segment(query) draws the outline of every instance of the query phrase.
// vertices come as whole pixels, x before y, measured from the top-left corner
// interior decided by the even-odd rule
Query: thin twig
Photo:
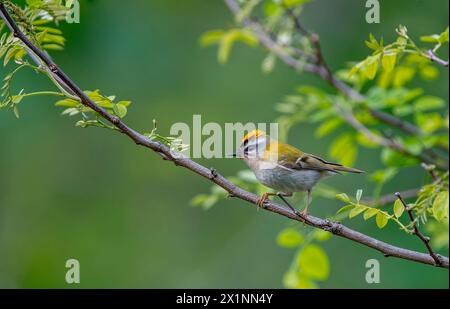
[[[412,210],[405,201],[401,194],[397,191],[395,194],[399,200],[400,200],[404,207],[408,215],[413,228],[413,233],[423,242],[427,249],[430,255],[433,259],[435,262],[435,266],[441,266],[442,263],[441,258],[438,254],[435,253],[430,244],[430,238],[426,236],[425,236],[421,233],[415,220],[413,215]]]
[[[296,29],[307,38],[314,47],[315,48],[316,58],[316,64],[320,66],[321,65],[323,65],[327,70],[330,74],[330,71],[327,66],[325,62],[325,60],[322,53],[322,49],[320,45],[320,41],[318,35],[309,31],[308,29],[304,27],[300,21],[296,16],[293,10],[289,8],[286,8],[286,12],[293,22]]]
[[[106,110],[99,106],[86,95],[48,56],[30,41],[26,35],[22,32],[5,7],[3,2],[0,2],[0,16],[5,22],[8,27],[14,34],[18,38],[57,76],[61,79],[64,84],[79,98],[81,104],[94,110],[103,118],[112,124],[121,132],[127,136],[136,144],[150,149],[161,155],[164,159],[172,162],[177,166],[183,167],[212,182],[223,188],[231,195],[255,205],[258,203],[260,197],[237,186],[232,183],[223,176],[216,172],[212,175],[211,169],[201,165],[179,154],[174,152],[168,147],[158,142],[153,141],[142,135],[126,125],[121,119],[108,113]],[[336,235],[353,241],[379,251],[386,256],[390,256],[430,265],[434,265],[435,261],[427,254],[414,251],[394,246],[378,240],[369,236],[353,230],[339,223],[315,217],[310,215],[300,218],[291,210],[279,204],[268,202],[264,207],[265,210],[276,213],[296,221],[301,222],[313,227],[328,231]],[[442,257],[442,263],[440,267],[449,269],[449,261],[448,257]]]
[[[439,176],[436,172],[435,168],[437,168],[433,165],[431,165],[424,163],[422,163],[421,166],[423,169],[429,173],[431,177],[434,181],[438,181],[439,180]]]
[[[362,123],[351,113],[346,111],[344,107],[340,104],[338,100],[334,100],[334,105],[337,111],[345,121],[357,131],[362,134],[371,141],[381,146],[389,148],[394,150],[402,154],[410,157],[415,158],[423,162],[434,164],[442,169],[448,169],[448,166],[444,163],[439,162],[434,162],[434,160],[424,153],[415,154],[411,152],[402,144],[392,139],[389,139],[380,135],[375,134],[370,130]]]
[[[398,199],[397,198],[395,194],[391,193],[390,193],[374,199],[368,200],[363,200],[362,203],[367,205],[370,206],[382,206],[390,204],[394,202]],[[412,198],[417,196],[420,192],[420,188],[415,188],[417,189],[411,189],[400,192],[400,193],[404,199]]]
[[[431,60],[431,61],[441,65],[448,68],[449,66],[449,62],[448,60],[446,61],[438,57],[433,51],[434,50],[428,50],[427,53],[424,54],[424,56]]]

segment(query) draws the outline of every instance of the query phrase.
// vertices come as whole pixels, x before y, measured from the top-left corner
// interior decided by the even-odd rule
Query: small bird
[[[243,139],[237,153],[232,156],[243,159],[254,173],[258,181],[264,185],[279,192],[276,193],[264,193],[258,201],[258,206],[263,207],[270,196],[277,196],[281,198],[291,210],[295,212],[299,217],[303,218],[308,215],[308,208],[311,202],[311,191],[318,181],[326,177],[344,172],[355,173],[364,173],[363,171],[338,164],[329,162],[317,156],[305,153],[298,149],[290,145],[282,143],[270,137],[264,132],[260,130],[253,130],[246,135]],[[294,192],[306,192],[307,196],[306,206],[301,214],[289,204],[285,198],[292,196]]]

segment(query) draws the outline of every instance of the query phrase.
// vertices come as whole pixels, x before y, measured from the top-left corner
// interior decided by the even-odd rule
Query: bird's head
[[[259,130],[253,130],[244,136],[241,142],[240,146],[236,155],[236,157],[244,159],[244,160],[249,159],[258,159],[262,157],[266,151],[267,145],[270,141],[270,137],[263,131]]]

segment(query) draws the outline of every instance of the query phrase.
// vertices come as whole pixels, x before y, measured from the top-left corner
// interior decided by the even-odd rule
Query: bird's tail
[[[343,166],[339,165],[331,165],[332,169],[336,171],[341,172],[355,173],[360,174],[365,173],[364,171],[353,168]]]

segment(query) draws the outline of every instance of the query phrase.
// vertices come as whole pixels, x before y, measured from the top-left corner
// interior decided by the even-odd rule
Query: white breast
[[[281,167],[276,167],[271,169],[260,169],[254,170],[256,176],[259,181],[265,185],[276,190],[281,192],[288,193],[310,190],[325,174],[318,171],[312,170],[294,170]]]

